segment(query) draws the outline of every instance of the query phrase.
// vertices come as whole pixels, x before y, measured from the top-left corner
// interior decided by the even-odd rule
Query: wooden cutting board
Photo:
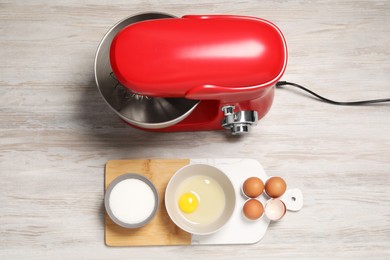
[[[147,160],[111,160],[106,163],[105,174],[105,190],[113,179],[121,175],[127,173],[136,173],[144,175],[153,182],[159,193],[160,201],[160,205],[156,215],[153,220],[143,227],[136,229],[128,229],[118,226],[110,219],[106,212],[105,219],[105,242],[107,246],[145,246],[168,245],[191,245],[191,235],[177,227],[171,220],[165,208],[164,200],[165,190],[170,178],[177,170],[190,163],[190,159],[174,159],[170,160],[164,159],[149,159]]]
[[[155,185],[159,193],[160,199],[160,204],[158,212],[154,219],[145,226],[138,229],[127,229],[119,226],[112,222],[110,218],[106,214],[105,231],[105,241],[108,246],[157,246],[180,245],[210,245],[233,244],[251,244],[259,242],[266,232],[270,222],[268,218],[264,217],[258,221],[254,222],[245,220],[242,215],[242,208],[246,200],[241,193],[241,185],[247,178],[255,176],[262,179],[264,183],[268,178],[264,169],[257,160],[245,158],[237,158],[235,159],[227,158],[207,159],[184,159],[160,160],[154,159],[132,160],[120,160],[110,161],[106,163],[105,184],[106,189],[110,182],[117,177],[126,173],[137,173],[142,174],[151,180]],[[166,212],[164,200],[165,190],[168,183],[173,174],[179,169],[189,164],[196,164],[198,163],[211,165],[217,167],[227,175],[232,182],[236,193],[236,207],[229,221],[218,232],[207,235],[192,235],[178,228],[171,220]],[[280,199],[285,203],[288,210],[295,211],[299,211],[303,205],[303,197],[302,192],[298,189],[289,189]],[[258,198],[264,205],[268,198],[264,193]]]

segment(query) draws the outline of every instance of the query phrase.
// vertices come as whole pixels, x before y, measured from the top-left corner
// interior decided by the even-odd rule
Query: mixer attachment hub
[[[258,119],[258,115],[257,111],[251,110],[240,111],[234,112],[235,107],[230,105],[222,107],[222,111],[224,112],[224,118],[222,122],[222,126],[226,129],[230,129],[231,133],[231,134],[236,135],[244,134],[249,132],[251,126],[253,126],[257,125]]]

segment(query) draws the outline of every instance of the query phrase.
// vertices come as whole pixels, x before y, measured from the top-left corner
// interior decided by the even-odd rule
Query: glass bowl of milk
[[[159,198],[157,190],[153,183],[145,177],[139,174],[129,173],[120,176],[113,180],[108,187],[105,194],[104,202],[107,213],[113,222],[125,228],[139,228],[150,222],[156,214],[159,206]]]

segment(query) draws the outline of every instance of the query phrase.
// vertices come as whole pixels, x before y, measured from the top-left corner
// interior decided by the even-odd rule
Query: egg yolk
[[[179,200],[179,207],[182,212],[187,213],[191,213],[195,211],[197,209],[198,205],[199,202],[197,197],[192,193],[186,193],[182,195]]]

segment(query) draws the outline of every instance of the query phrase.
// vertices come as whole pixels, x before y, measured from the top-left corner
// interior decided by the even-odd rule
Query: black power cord
[[[347,106],[348,105],[361,105],[372,104],[377,103],[390,102],[390,98],[378,99],[370,100],[354,101],[342,102],[331,100],[321,96],[310,90],[298,84],[290,82],[284,81],[280,81],[276,83],[276,87],[279,88],[286,85],[292,86],[303,90],[318,98],[320,101],[336,105],[343,105]]]

